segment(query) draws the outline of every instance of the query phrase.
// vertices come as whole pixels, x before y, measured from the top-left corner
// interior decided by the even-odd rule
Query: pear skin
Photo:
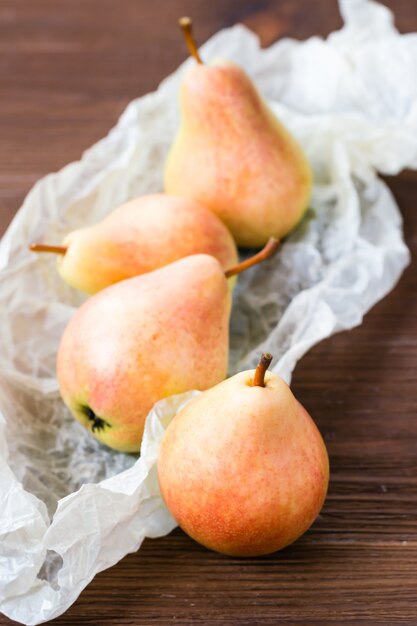
[[[100,222],[92,226],[74,231],[67,236],[63,243],[66,250],[58,259],[58,270],[62,278],[73,287],[90,294],[95,293],[119,281],[152,271],[187,256],[202,253],[215,256],[225,270],[237,263],[237,251],[232,236],[222,222],[209,210],[193,200],[160,193],[139,197],[124,204],[115,210]]]
[[[263,245],[271,235],[281,239],[298,223],[307,207],[311,192],[312,178],[310,166],[300,146],[267,106],[246,73],[234,63],[224,60],[219,60],[207,65],[198,63],[187,72],[180,87],[180,101],[181,121],[179,130],[166,161],[164,187],[166,192],[194,199],[208,207],[226,224],[240,247],[257,247]]]
[[[237,556],[255,556],[271,553],[292,543],[310,527],[321,509],[326,495],[329,476],[328,456],[321,436],[311,417],[293,395],[284,381],[275,374],[267,372],[264,379],[265,387],[254,385],[255,369],[238,374],[226,380],[192,400],[176,415],[165,433],[158,461],[158,472],[161,491],[167,506],[182,529],[197,541],[208,548],[225,554]]]
[[[117,450],[134,453],[139,450],[146,416],[157,400],[193,389],[204,390],[220,382],[226,377],[228,357],[228,328],[231,303],[230,292],[222,267],[214,257],[207,255],[192,255],[149,273],[120,282],[91,297],[75,313],[64,332],[59,349],[57,363],[57,374],[62,397],[72,413],[99,441]]]

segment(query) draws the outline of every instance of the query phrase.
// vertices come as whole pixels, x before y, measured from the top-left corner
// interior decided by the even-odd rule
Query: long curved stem
[[[264,248],[259,252],[253,256],[227,270],[225,273],[226,278],[239,274],[247,269],[264,261],[273,256],[276,252],[280,246],[280,242],[275,238],[271,237],[268,241]]]
[[[178,22],[184,36],[185,42],[189,51],[191,56],[200,64],[204,64],[198,52],[197,46],[192,33],[192,22],[191,18],[187,17],[181,17]]]

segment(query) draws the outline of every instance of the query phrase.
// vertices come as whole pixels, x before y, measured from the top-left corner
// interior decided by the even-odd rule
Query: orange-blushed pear
[[[120,451],[137,452],[140,447],[146,416],[157,400],[193,389],[205,390],[222,381],[227,374],[231,299],[228,279],[271,256],[278,249],[278,242],[272,238],[265,248],[255,256],[224,271],[218,260],[212,256],[203,254],[189,256],[149,273],[122,281],[103,290],[89,298],[75,313],[65,329],[58,352],[57,373],[62,398],[74,416],[102,443]]]
[[[200,58],[191,31],[191,19],[181,18],[180,23],[189,51],[197,62],[185,74],[180,87],[180,105],[181,119],[179,129],[166,161],[164,185],[167,192],[191,198],[204,204],[221,218],[228,227],[240,247],[262,247],[271,235],[281,239],[298,223],[307,208],[311,193],[312,177],[309,163],[300,145],[269,108],[244,70],[236,64],[224,59],[215,59],[206,65]]]
[[[236,264],[238,256],[235,243],[229,231],[218,217],[201,204],[191,199],[160,193],[138,197],[122,205],[96,224],[68,233],[61,246],[50,246],[43,244],[34,244],[30,246],[33,251],[58,253],[57,269],[62,278],[73,287],[90,294],[95,293],[112,284],[159,268],[189,255],[202,253],[214,256],[225,270]]]
[[[279,376],[267,371],[273,356],[264,353],[256,370],[244,371],[222,382],[193,399],[174,417],[163,438],[158,463],[159,482],[165,503],[182,529],[197,541],[208,548],[225,554],[237,556],[255,556],[274,552],[293,542],[309,528],[322,508],[328,487],[329,471],[328,455],[320,433],[308,413],[296,399],[288,386]]]

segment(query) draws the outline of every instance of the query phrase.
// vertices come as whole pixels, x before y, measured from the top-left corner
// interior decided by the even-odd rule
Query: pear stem
[[[253,386],[258,386],[265,387],[265,383],[264,380],[265,374],[268,369],[273,357],[270,353],[263,353],[257,366],[255,372],[253,380]]]
[[[268,241],[264,248],[259,252],[253,256],[232,267],[225,272],[225,277],[228,278],[235,275],[239,274],[247,269],[264,261],[270,258],[275,254],[279,247],[280,243],[275,237],[271,237]]]
[[[49,245],[38,243],[33,243],[29,245],[29,249],[34,252],[44,252],[65,255],[67,251],[67,247],[61,246],[57,246]]]
[[[192,22],[191,18],[187,17],[181,17],[178,22],[181,29],[183,33],[186,45],[191,55],[199,64],[204,64],[198,52],[197,46],[193,37],[192,32]]]

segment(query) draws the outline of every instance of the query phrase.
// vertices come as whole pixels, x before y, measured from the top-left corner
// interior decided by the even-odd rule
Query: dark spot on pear
[[[96,417],[96,416],[93,410],[88,406],[85,406],[81,407],[81,409],[86,416],[90,421],[94,421]]]
[[[103,419],[97,416],[93,410],[88,406],[81,406],[81,410],[92,424],[91,428],[92,432],[104,430],[106,427],[110,429],[111,425]]]
[[[102,418],[96,417],[93,422],[92,427],[92,432],[103,430],[106,428],[104,427],[109,427],[110,425],[106,422]]]

